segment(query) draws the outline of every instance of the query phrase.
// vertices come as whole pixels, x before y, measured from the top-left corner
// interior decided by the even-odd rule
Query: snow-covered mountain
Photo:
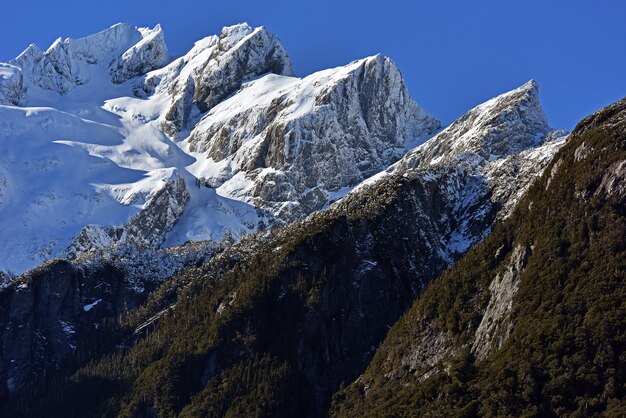
[[[439,123],[417,106],[409,96],[397,67],[389,58],[380,55],[353,62],[346,66],[319,72],[302,79],[269,75],[243,85],[238,93],[212,109],[194,128],[184,146],[197,160],[189,169],[211,187],[216,187],[224,195],[269,210],[271,215],[284,220],[292,220],[322,208],[330,197],[335,198],[404,154],[410,144],[421,143],[439,128]]]
[[[220,240],[227,236],[238,237],[263,225],[287,222],[304,216],[339,198],[363,180],[399,159],[407,149],[434,135],[441,125],[411,100],[398,69],[388,57],[376,56],[301,78],[294,77],[292,64],[279,39],[265,29],[242,24],[224,28],[220,34],[202,39],[184,56],[170,60],[160,25],[152,29],[120,24],[84,39],[58,39],[44,52],[34,44],[9,63],[0,63],[0,271],[20,272],[54,256],[79,253],[105,245],[131,242],[152,246],[181,244],[189,240]]]
[[[475,107],[445,129],[412,100],[392,59],[378,55],[299,78],[278,38],[264,29],[242,24],[224,28],[220,34],[202,39],[184,56],[169,59],[162,28],[144,29],[122,24],[81,40],[58,40],[45,52],[32,45],[16,59],[0,66],[0,358],[0,399],[17,403],[28,387],[46,388],[48,373],[69,373],[63,365],[72,358],[80,368],[97,352],[117,349],[121,360],[140,342],[149,348],[155,340],[147,337],[162,319],[200,307],[185,317],[186,328],[162,330],[165,339],[182,341],[189,347],[200,333],[188,336],[189,320],[200,330],[199,313],[226,337],[205,340],[195,347],[212,347],[197,370],[222,369],[254,354],[269,325],[288,317],[280,327],[291,339],[269,338],[267,348],[276,343],[296,359],[297,374],[305,380],[312,414],[322,416],[333,392],[359,375],[390,328],[424,287],[510,214],[522,196],[567,139],[567,132],[551,130],[540,104],[537,84],[533,81]],[[135,413],[147,413],[166,396],[143,395]],[[284,226],[273,230],[240,237],[268,226]],[[167,350],[153,350],[147,365]],[[238,319],[229,323],[231,306],[237,309]],[[36,265],[40,266],[16,277],[1,271],[19,273]],[[40,263],[56,255],[67,259]],[[216,299],[198,302],[198,294]],[[206,374],[193,381],[207,383]]]
[[[363,370],[390,328],[430,282],[488,233],[499,219],[508,215],[517,200],[546,166],[564,142],[563,133],[550,130],[540,105],[536,83],[531,82],[471,110],[452,125],[327,208],[284,227],[247,236],[235,245],[221,247],[197,243],[185,248],[137,251],[133,246],[119,245],[111,255],[107,250],[89,252],[72,261],[54,260],[23,274],[0,290],[0,383],[0,396],[17,401],[22,391],[67,360],[94,350],[90,337],[99,342],[104,329],[131,308],[133,328],[108,341],[121,357],[131,361],[138,346],[156,355],[146,360],[155,375],[175,379],[170,373],[207,386],[207,393],[215,393],[221,380],[180,373],[178,366],[162,368],[169,348],[157,349],[161,341],[178,341],[185,347],[202,347],[192,354],[202,359],[196,370],[222,370],[263,352],[286,352],[307,390],[307,408],[311,416],[324,416],[332,395],[344,381],[353,381]],[[120,229],[105,230],[103,237],[143,236],[141,231],[159,230],[144,223],[141,218],[158,223],[167,222],[168,201],[194,199],[176,193],[184,179],[175,180],[156,194],[146,209]],[[151,392],[139,398],[148,400],[131,408],[140,416],[167,397]],[[142,379],[131,381],[129,391],[142,393]],[[291,374],[277,374],[280,384],[289,382]],[[435,149],[443,150],[434,158],[423,158]],[[215,331],[220,338],[205,338]],[[185,221],[184,213],[174,230]],[[127,370],[119,364],[111,369]],[[455,140],[465,143],[456,148]]]

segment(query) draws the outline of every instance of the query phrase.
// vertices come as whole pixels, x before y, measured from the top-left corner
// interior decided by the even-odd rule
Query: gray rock
[[[165,241],[166,235],[180,219],[184,211],[186,204],[190,197],[184,179],[175,174],[166,184],[151,197],[142,210],[131,218],[126,224],[119,226],[107,226],[89,225],[84,227],[67,250],[67,254],[73,258],[83,253],[97,248],[128,243],[150,247],[157,247]]]
[[[20,68],[12,64],[0,63],[0,104],[19,105],[22,97],[23,81],[23,76]]]
[[[244,81],[268,73],[291,76],[295,73],[287,53],[277,36],[272,34],[262,27],[254,28],[245,23],[224,28],[219,36],[211,36],[197,43],[191,51],[167,68],[148,77],[145,83],[152,84],[164,79],[161,89],[166,89],[172,97],[172,104],[166,113],[162,126],[165,131],[174,136],[189,126],[190,118],[197,113],[206,112],[238,89]],[[153,87],[145,87],[149,90]]]
[[[269,75],[243,86],[241,90],[208,113],[193,129],[188,140],[189,150],[227,170],[197,171],[212,184],[219,185],[221,194],[251,203],[284,222],[302,217],[325,206],[332,194],[346,187],[352,187],[400,158],[409,143],[425,140],[439,129],[440,123],[416,105],[409,95],[399,70],[389,58],[379,55],[344,66],[316,73],[302,79],[289,78]]]

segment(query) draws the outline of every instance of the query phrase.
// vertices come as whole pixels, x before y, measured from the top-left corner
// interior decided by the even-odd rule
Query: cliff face
[[[269,75],[244,85],[235,95],[216,106],[195,126],[185,143],[187,148],[198,160],[190,170],[225,196],[251,203],[283,222],[297,219],[323,207],[369,176],[385,168],[403,155],[409,143],[424,141],[438,130],[440,123],[416,105],[409,95],[399,70],[388,57],[374,56],[345,66],[319,72],[302,79]]]
[[[293,67],[287,53],[277,36],[269,32],[264,27],[254,28],[245,23],[224,28],[219,36],[211,36],[198,41],[189,53],[173,62],[166,67],[147,76],[142,87],[143,92],[151,94],[155,91],[166,91],[171,98],[171,103],[166,111],[162,126],[169,135],[176,135],[188,128],[194,117],[209,110],[238,89],[244,81],[268,73],[290,76],[294,75]]]
[[[0,389],[0,395],[4,400],[8,396],[36,390],[37,386],[43,381],[54,382],[55,369],[68,362],[81,362],[91,354],[112,347],[98,346],[99,341],[104,341],[110,332],[101,321],[104,317],[113,319],[121,316],[123,312],[136,306],[145,298],[140,294],[130,291],[122,286],[123,281],[122,272],[110,265],[103,265],[91,270],[83,270],[65,261],[55,261],[41,267],[2,291],[0,298],[0,323],[2,327],[2,354],[0,358],[0,377],[4,383]]]

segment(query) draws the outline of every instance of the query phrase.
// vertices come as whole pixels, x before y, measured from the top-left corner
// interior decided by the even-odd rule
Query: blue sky
[[[59,36],[77,38],[96,32],[121,21],[143,26],[162,23],[170,51],[176,55],[182,54],[198,39],[218,32],[222,26],[244,21],[256,26],[263,25],[280,37],[290,54],[299,75],[346,63],[352,60],[380,52],[393,58],[399,65],[414,100],[447,124],[476,104],[534,78],[540,83],[542,101],[552,127],[572,130],[577,121],[601,107],[626,96],[626,3],[622,0],[598,0],[452,1],[448,0],[412,1],[327,1],[198,1],[194,0],[162,1],[110,0],[99,4],[73,0],[55,2],[17,0],[3,3],[0,19],[0,60],[12,59],[32,41],[45,49]]]

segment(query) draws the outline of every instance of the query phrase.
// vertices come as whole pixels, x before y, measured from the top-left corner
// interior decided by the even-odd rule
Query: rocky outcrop
[[[610,196],[615,196],[621,198],[620,202],[623,203],[626,201],[626,159],[615,163],[609,167],[607,171],[603,175],[598,188],[594,195],[606,198]]]
[[[62,362],[83,357],[89,354],[82,348],[88,346],[92,350],[99,350],[93,343],[98,332],[107,332],[97,328],[106,326],[101,321],[105,318],[114,318],[143,299],[142,295],[131,292],[124,288],[122,275],[117,269],[107,266],[85,271],[62,261],[54,261],[37,269],[22,277],[0,293],[0,339],[2,343],[0,355],[0,398],[4,399],[11,394],[15,395],[29,387],[33,387],[54,376],[54,371]]]
[[[408,152],[403,158],[367,182],[374,182],[391,174],[413,175],[422,171],[431,171],[431,178],[445,171],[448,191],[453,196],[454,206],[449,215],[442,214],[442,219],[450,225],[448,236],[444,238],[445,246],[442,250],[453,260],[490,232],[490,216],[494,215],[498,218],[506,218],[536,178],[540,176],[551,159],[567,140],[567,131],[553,130],[549,127],[539,101],[537,83],[530,81],[519,88],[496,97],[472,109],[444,130],[425,143]]]
[[[483,172],[489,183],[492,191],[493,199],[501,203],[502,207],[498,216],[503,219],[509,216],[517,204],[524,195],[532,183],[542,174],[543,170],[566,141],[568,137],[567,131],[555,130],[547,134],[542,144],[494,161],[486,166]]]
[[[436,139],[412,152],[407,158],[407,163],[414,165],[430,165],[454,160],[465,154],[470,153],[487,162],[506,157],[541,144],[552,129],[549,126],[539,100],[539,86],[532,80],[518,88],[494,98],[472,109],[439,134]]]
[[[169,54],[165,43],[163,31],[160,25],[156,25],[153,29],[139,29],[143,37],[143,39],[123,53],[116,61],[109,66],[112,80],[115,83],[121,83],[138,76],[146,74],[151,71],[164,66],[169,60]]]
[[[389,58],[379,55],[336,68],[316,73],[302,79],[269,75],[244,85],[237,93],[214,108],[198,123],[187,140],[188,148],[198,159],[194,173],[226,196],[251,203],[284,221],[296,219],[323,207],[334,194],[344,188],[349,188],[384,168],[402,156],[408,144],[423,141],[439,129],[439,122],[416,105],[409,95],[399,70]]]
[[[85,252],[110,245],[129,244],[151,247],[157,247],[165,241],[166,235],[180,219],[190,196],[183,178],[175,174],[165,183],[162,188],[158,190],[150,197],[142,210],[131,218],[126,224],[119,226],[109,226],[89,225],[83,228],[67,251],[68,255],[73,258]]]
[[[144,92],[167,90],[168,94],[172,96],[171,104],[165,114],[162,126],[173,137],[188,127],[192,117],[209,110],[238,89],[244,81],[268,73],[290,76],[294,74],[292,65],[287,53],[277,36],[272,34],[262,27],[254,28],[245,23],[224,28],[219,36],[212,36],[197,42],[190,52],[162,70],[149,75],[142,88]]]
[[[10,64],[0,63],[0,104],[17,105],[19,104],[22,96],[23,82],[23,77],[21,69],[18,67]]]
[[[490,296],[489,301],[475,334],[474,340],[472,344],[472,351],[477,360],[484,359],[491,353],[497,350],[508,337],[513,327],[511,320],[511,314],[514,298],[518,289],[520,277],[533,249],[519,245],[511,252],[509,264],[503,273],[497,275],[489,285]]]

